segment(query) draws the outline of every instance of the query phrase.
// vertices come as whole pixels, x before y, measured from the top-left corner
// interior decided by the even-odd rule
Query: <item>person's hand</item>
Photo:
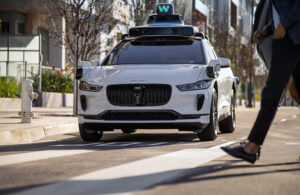
[[[273,37],[273,39],[280,39],[285,37],[286,35],[286,30],[284,26],[280,23],[279,24],[275,30]]]
[[[264,31],[259,32],[261,33],[254,32],[254,34],[252,38],[253,43],[256,44],[259,42],[259,38],[262,36],[266,35],[266,32]]]

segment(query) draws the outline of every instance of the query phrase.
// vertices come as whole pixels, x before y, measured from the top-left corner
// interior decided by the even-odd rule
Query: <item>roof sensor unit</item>
[[[141,27],[134,27],[129,30],[129,35],[130,37],[149,36],[194,36],[195,32],[193,27],[192,26],[188,26],[166,27],[156,27],[148,26],[145,26]]]

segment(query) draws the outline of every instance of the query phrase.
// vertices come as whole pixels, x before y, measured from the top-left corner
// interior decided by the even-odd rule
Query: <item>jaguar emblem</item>
[[[138,105],[142,105],[142,98],[144,94],[144,91],[145,87],[143,86],[135,86],[133,89],[133,94],[135,98],[135,104]]]

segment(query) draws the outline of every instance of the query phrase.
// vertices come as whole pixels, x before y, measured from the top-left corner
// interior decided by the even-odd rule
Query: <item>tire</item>
[[[138,130],[136,129],[121,129],[124,134],[131,134],[136,132]]]
[[[79,125],[79,129],[81,138],[82,140],[87,142],[96,141],[100,141],[101,138],[103,134],[103,131],[92,131],[85,129],[83,125]]]
[[[230,109],[231,115],[219,123],[219,128],[222,134],[223,133],[230,133],[234,132],[234,131],[236,127],[236,110],[235,95],[232,89],[231,102]]]
[[[210,112],[210,122],[208,125],[202,132],[196,134],[198,135],[198,136],[201,141],[211,141],[216,139],[217,138],[218,124],[218,113],[217,102],[218,97],[215,89],[213,89],[213,93],[212,98]]]

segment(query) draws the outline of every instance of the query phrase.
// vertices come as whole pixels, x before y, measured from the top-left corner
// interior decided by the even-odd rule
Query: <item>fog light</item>
[[[201,110],[203,105],[204,101],[205,98],[203,94],[198,94],[197,97],[197,111]]]
[[[87,103],[86,96],[85,95],[81,95],[80,98],[81,107],[83,111],[86,111],[87,107]]]

